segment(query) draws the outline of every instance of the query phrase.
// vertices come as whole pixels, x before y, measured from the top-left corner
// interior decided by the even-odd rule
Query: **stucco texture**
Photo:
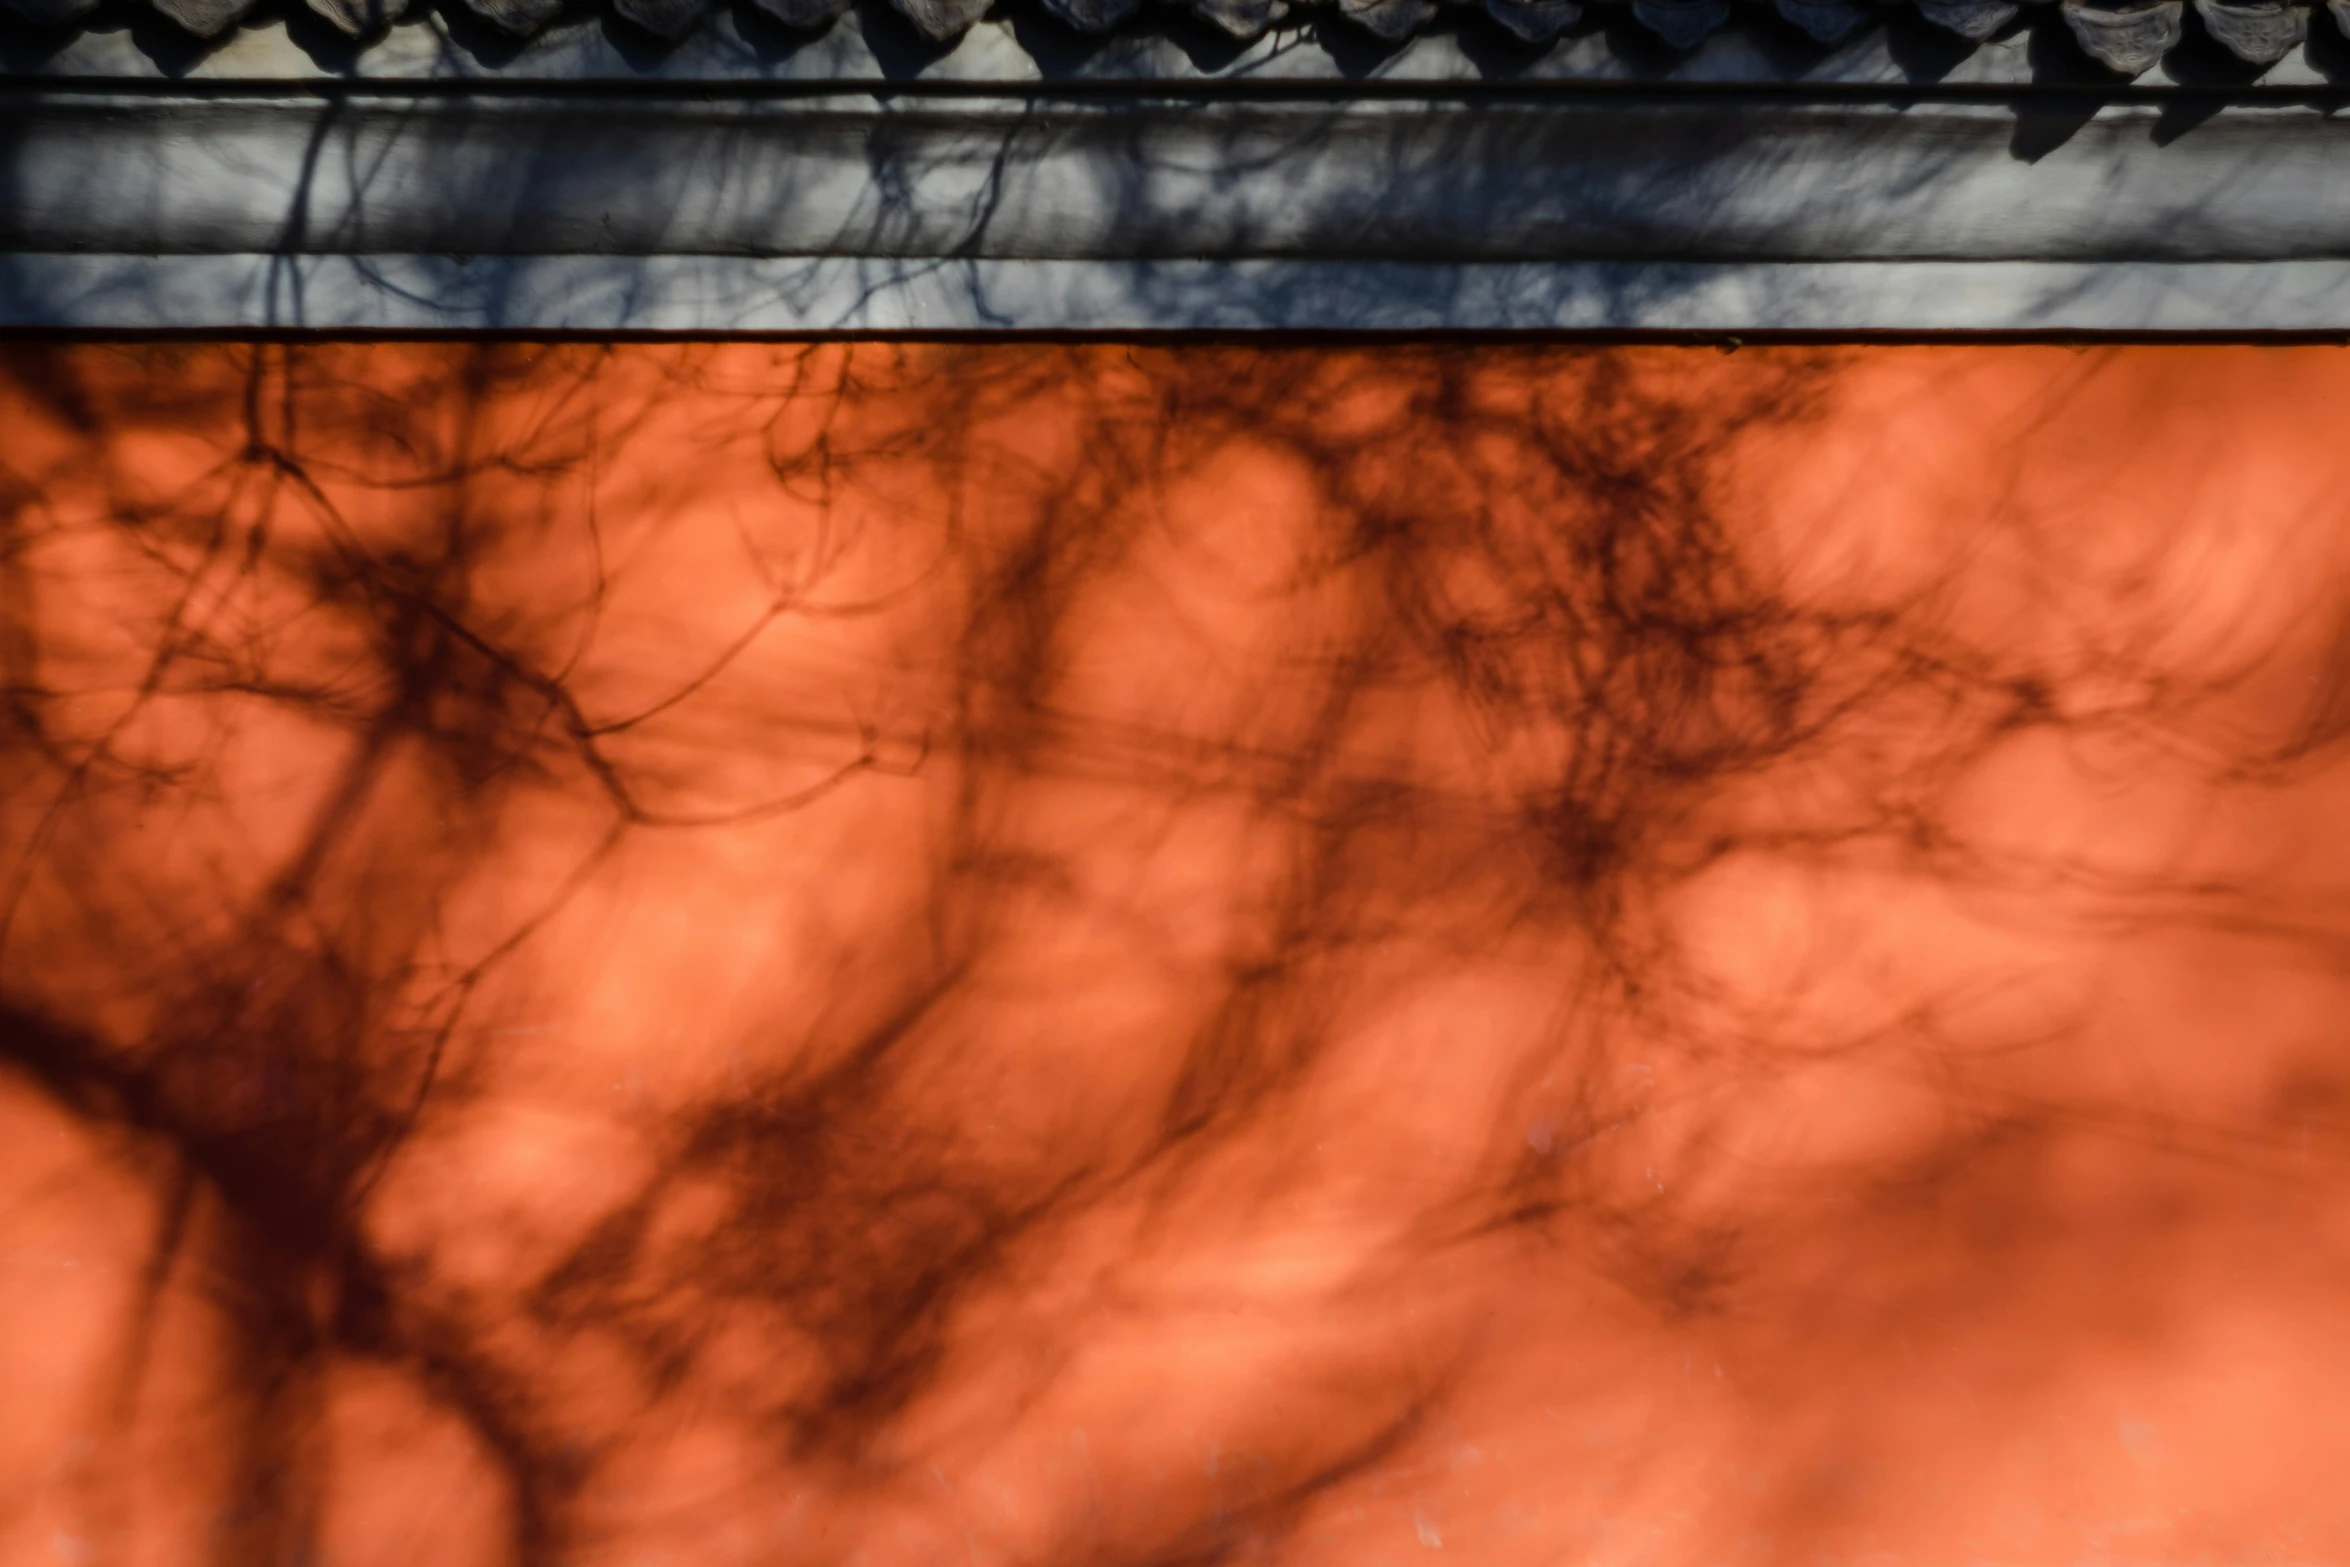
[[[85,1564],[1329,1564],[2326,1563],[2350,1559],[2350,1052],[2350,448],[2325,432],[2350,392],[2350,354],[2331,348],[1308,346],[368,343],[7,345],[0,364],[0,1561]]]

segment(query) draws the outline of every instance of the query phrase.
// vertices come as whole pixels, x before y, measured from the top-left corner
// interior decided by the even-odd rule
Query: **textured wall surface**
[[[1566,349],[519,343],[17,345],[0,369],[0,1559],[81,1564],[1311,1564],[2336,1563],[2350,1555],[2336,1456],[2350,1446],[2350,851],[2350,457],[2310,431],[2350,394],[2350,354],[2323,348]]]

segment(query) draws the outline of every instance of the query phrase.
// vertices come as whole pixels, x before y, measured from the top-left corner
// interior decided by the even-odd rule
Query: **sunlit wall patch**
[[[0,351],[0,1248],[0,1555],[29,1560],[1128,1564],[1422,1560],[2078,1562],[2350,1551],[2332,1477],[2350,1384],[2340,1340],[2350,1067],[2341,1054],[2347,474],[2304,419],[2350,390],[2331,346],[519,342],[15,342]]]

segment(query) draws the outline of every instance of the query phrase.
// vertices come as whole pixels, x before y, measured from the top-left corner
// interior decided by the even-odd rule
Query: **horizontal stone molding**
[[[1217,102],[849,94],[752,101],[633,97],[586,106],[543,95],[243,97],[221,91],[186,97],[22,89],[0,96],[0,250],[51,253],[526,256],[537,255],[1141,261],[1265,259],[1435,263],[1870,261],[2167,262],[2309,260],[2350,256],[2350,121],[2305,106],[2234,106],[2178,124],[2158,105],[1801,102],[1722,95],[1459,101]]]

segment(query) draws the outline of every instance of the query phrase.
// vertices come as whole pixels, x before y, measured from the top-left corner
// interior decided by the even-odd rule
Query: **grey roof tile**
[[[943,42],[958,36],[979,20],[989,7],[990,0],[890,0],[891,6],[902,15],[925,37],[935,42]]]
[[[1240,41],[1256,40],[1272,28],[1325,16],[1395,44],[1439,26],[1506,34],[1538,48],[1599,16],[1625,16],[1686,59],[1737,18],[1786,40],[1800,34],[1826,48],[1879,30],[1891,13],[1907,11],[1941,31],[1981,43],[2002,35],[2035,0],[1150,0],[1005,0],[1008,15],[1045,13],[1078,33],[1098,36],[1154,26],[1176,8]],[[2183,41],[2187,0],[2059,0],[2049,8],[2084,55],[2125,76],[2138,77]],[[528,38],[547,31],[574,7],[605,7],[642,32],[673,41],[691,33],[720,0],[460,0],[469,11],[502,32]],[[2265,70],[2302,48],[2311,28],[2311,6],[2283,0],[2192,0],[2206,35],[2243,62]],[[336,29],[370,49],[396,20],[436,0],[302,0]],[[920,36],[942,46],[963,38],[997,0],[885,0]],[[85,25],[93,14],[118,17],[124,0],[0,0],[0,26],[11,18],[49,32]],[[224,34],[253,12],[259,0],[126,0],[150,5],[186,32],[208,39]],[[812,34],[847,13],[859,0],[746,0],[787,27]],[[1686,71],[1629,58],[1610,79],[1677,81]],[[2350,0],[2326,0],[2334,27],[2350,36]]]
[[[27,22],[44,29],[62,28],[78,20],[96,6],[98,0],[9,0],[10,7]]]
[[[464,0],[470,10],[500,30],[518,36],[528,36],[538,32],[557,17],[564,8],[565,0]]]
[[[1394,41],[1411,36],[1433,19],[1439,9],[1433,0],[1339,0],[1339,12],[1348,20],[1382,38]]]
[[[2180,40],[2182,31],[2184,0],[2154,0],[2150,3],[2093,3],[2089,0],[2063,0],[2063,15],[2085,52],[2119,74],[2134,77],[2143,73]]]
[[[1109,32],[1140,7],[1141,0],[1042,0],[1044,7],[1068,25],[1082,33],[1097,34]]]
[[[1575,0],[1483,0],[1486,14],[1520,39],[1532,43],[1546,41],[1575,24],[1583,15],[1583,7]]]
[[[1824,44],[1836,42],[1862,25],[1868,19],[1862,10],[1841,0],[1776,0],[1775,8],[1779,15],[1796,25],[1816,41]]]
[[[244,17],[254,6],[256,0],[153,0],[156,9],[188,32],[207,38],[219,35]]]
[[[1193,0],[1191,12],[1234,38],[1255,39],[1284,17],[1289,7],[1281,0]]]
[[[757,6],[789,27],[801,30],[810,30],[821,27],[848,11],[853,0],[753,0]]]
[[[691,29],[708,7],[709,0],[613,0],[614,10],[631,23],[661,38],[673,39],[681,37]]]
[[[1673,48],[1685,51],[1693,49],[1729,21],[1729,0],[1632,0],[1632,13],[1635,19]]]
[[[407,9],[406,0],[305,0],[310,8],[350,37],[362,37],[375,33],[390,25]]]
[[[2308,26],[2307,9],[2276,2],[2244,4],[2230,3],[2226,0],[2196,0],[2197,11],[2211,35],[2246,63],[2264,66],[2275,63],[2304,41]]]
[[[1945,30],[1976,41],[1988,39],[2017,15],[2020,7],[2009,0],[1918,0],[1918,10],[1928,21]]]

